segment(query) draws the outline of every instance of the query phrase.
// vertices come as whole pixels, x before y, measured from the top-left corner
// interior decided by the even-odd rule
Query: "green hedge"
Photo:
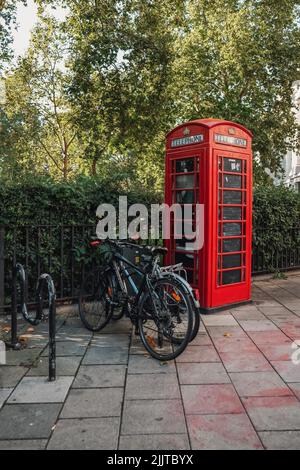
[[[125,175],[115,175],[111,178],[101,179],[81,178],[69,183],[62,182],[58,183],[48,179],[42,179],[32,180],[14,185],[0,184],[0,224],[26,225],[59,224],[96,224],[96,209],[100,203],[111,203],[117,207],[119,195],[127,195],[129,204],[139,202],[148,206],[153,202],[159,202],[162,196],[158,193],[146,191],[140,187],[132,188]]]
[[[272,272],[300,266],[300,194],[288,188],[281,186],[261,186],[254,189],[253,232],[253,270],[256,272]]]
[[[0,185],[0,224],[15,226],[18,225],[22,228],[6,230],[5,247],[7,274],[6,282],[7,294],[9,298],[11,268],[14,255],[19,262],[27,264],[30,291],[33,292],[38,273],[45,271],[51,272],[56,282],[59,296],[69,296],[71,287],[70,279],[75,277],[79,279],[82,261],[90,258],[87,248],[86,240],[95,235],[96,217],[96,210],[99,204],[106,202],[118,206],[118,195],[127,195],[129,204],[140,202],[148,205],[160,202],[163,198],[161,194],[147,191],[140,187],[133,187],[123,174],[104,179],[81,178],[71,183],[56,183],[48,179],[29,181],[15,185]],[[253,271],[276,271],[285,266],[300,265],[300,229],[291,230],[300,226],[300,195],[284,187],[267,186],[254,188],[254,228],[253,235],[254,262]],[[37,230],[33,228],[25,229],[24,226],[47,225],[54,225],[53,229],[44,228]],[[82,231],[80,227],[60,229],[62,225],[92,225]]]

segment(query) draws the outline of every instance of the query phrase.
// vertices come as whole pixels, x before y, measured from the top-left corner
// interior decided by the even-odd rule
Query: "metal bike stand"
[[[18,339],[17,332],[17,281],[18,275],[21,282],[21,299],[22,309],[25,304],[25,289],[26,277],[24,267],[18,262],[13,269],[12,288],[11,301],[12,299],[11,326],[11,339],[10,343],[5,343],[8,347],[14,350],[21,350],[21,344]]]
[[[48,291],[49,311],[49,368],[48,381],[56,381],[56,341],[55,337],[56,333],[56,293],[53,281],[49,274],[42,274],[38,280],[37,287],[37,300],[38,318],[42,318],[43,301],[43,297],[42,295],[44,286],[46,286]]]

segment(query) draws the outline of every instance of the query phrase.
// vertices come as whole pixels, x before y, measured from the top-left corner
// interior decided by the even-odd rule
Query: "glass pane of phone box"
[[[242,204],[242,192],[238,191],[232,191],[224,190],[223,195],[223,203],[226,204]]]
[[[230,239],[226,240],[223,240],[223,248],[221,244],[222,243],[220,240],[219,244],[219,252],[228,253],[233,252],[237,252],[242,251],[242,240],[240,239]]]
[[[232,284],[236,283],[241,282],[241,270],[233,270],[231,271],[227,271],[222,273],[222,284],[225,285]]]
[[[242,160],[230,158],[224,158],[224,171],[226,171],[240,173],[242,172]]]
[[[194,266],[194,256],[193,254],[175,253],[175,263],[183,263],[183,266],[193,268]]]
[[[177,160],[176,163],[176,173],[187,172],[193,172],[194,170],[194,159],[186,159],[182,160]]]
[[[234,255],[229,255],[223,256],[222,261],[222,268],[225,269],[237,267],[240,267],[241,265],[241,255],[239,254],[232,254]]]
[[[193,188],[194,186],[194,175],[190,175],[186,174],[188,175],[182,175],[176,176],[176,187],[179,188]]]
[[[223,220],[241,220],[242,218],[242,208],[240,207],[224,207],[223,210]]]

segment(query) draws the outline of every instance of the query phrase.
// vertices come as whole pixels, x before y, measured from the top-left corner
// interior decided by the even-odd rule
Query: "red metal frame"
[[[182,124],[170,132],[167,137],[166,148],[165,202],[170,205],[177,203],[184,205],[204,204],[204,247],[197,251],[191,251],[188,245],[175,239],[174,217],[171,217],[171,239],[164,241],[169,250],[166,263],[173,263],[183,261],[188,274],[189,280],[194,288],[199,290],[201,307],[207,310],[251,300],[252,191],[252,134],[241,125],[227,121],[209,119],[192,121]],[[191,221],[195,229],[195,220]]]

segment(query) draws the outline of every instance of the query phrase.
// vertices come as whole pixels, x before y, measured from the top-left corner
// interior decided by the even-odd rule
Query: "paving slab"
[[[179,363],[177,366],[180,384],[223,384],[230,383],[229,377],[224,367],[221,363]]]
[[[147,434],[147,435],[120,436],[119,450],[190,450],[189,440],[187,434],[160,434],[152,435]]]
[[[189,343],[189,346],[203,346],[212,345],[212,341],[209,336],[206,332],[199,332],[196,336],[193,341]]]
[[[271,298],[273,297],[268,297],[270,298],[255,300],[254,303],[257,308],[264,307],[277,307],[281,306],[281,303],[278,301],[274,299]]]
[[[57,376],[74,376],[80,364],[81,360],[81,356],[61,356],[56,358],[56,370]],[[33,367],[30,368],[27,373],[27,376],[48,376],[49,362],[47,356],[40,356],[38,360]]]
[[[277,331],[279,329],[272,322],[266,319],[262,320],[247,320],[239,321],[240,324],[244,331],[249,332],[273,331]]]
[[[44,450],[46,447],[48,441],[45,439],[38,439],[34,440],[1,440],[0,443],[0,450]]]
[[[69,394],[62,411],[61,418],[83,418],[118,417],[121,413],[121,407],[123,396],[123,388],[104,388],[98,389],[72,389]]]
[[[284,333],[292,340],[295,341],[300,339],[300,325],[290,322],[286,322],[288,323],[280,323],[279,327],[282,331]]]
[[[128,374],[144,374],[159,373],[163,374],[170,373],[175,373],[175,365],[174,361],[162,362],[156,360],[149,355],[145,354],[144,356],[136,355],[130,355],[129,357]]]
[[[56,356],[83,356],[85,353],[87,348],[87,344],[89,344],[85,341],[80,342],[74,341],[60,341],[56,343]],[[47,347],[42,354],[42,356],[48,356],[49,352],[48,351],[48,347]]]
[[[9,365],[14,365],[26,367],[29,367],[34,364],[37,359],[42,352],[44,350],[40,348],[33,348],[31,349],[27,349],[20,351],[14,351],[10,350],[6,352],[6,364]]]
[[[119,418],[108,418],[82,419],[60,419],[57,423],[48,445],[47,450],[116,450],[118,444],[119,422]]]
[[[184,415],[181,400],[130,400],[124,402],[124,407],[122,424],[121,429],[121,435],[144,434],[186,433],[186,428]]]
[[[249,336],[252,340],[258,347],[262,345],[271,344],[276,344],[274,345],[290,343],[291,345],[291,341],[282,331],[278,330],[279,331],[275,331],[253,332],[249,332],[248,334]]]
[[[254,426],[257,431],[293,430],[299,430],[300,424],[300,403],[295,397],[253,397],[249,398],[242,398],[246,410]]]
[[[91,345],[101,347],[119,347],[123,348],[128,347],[130,342],[131,338],[129,334],[99,334],[98,332],[98,334],[94,336],[91,342]]]
[[[126,385],[125,399],[129,400],[130,399],[180,399],[180,392],[176,373],[172,374],[136,374],[128,375]]]
[[[132,330],[132,324],[129,319],[124,318],[115,322],[111,322],[99,333],[95,333],[94,337],[95,337],[99,334],[115,334],[113,333],[120,334],[118,333],[129,334]]]
[[[11,388],[15,387],[24,375],[28,372],[28,368],[24,367],[14,366],[8,366],[4,365],[6,366],[0,366],[0,388]]]
[[[73,380],[73,377],[57,377],[55,381],[51,382],[50,383],[46,377],[29,377],[25,376],[21,381],[9,398],[8,403],[59,403],[64,401],[66,397]]]
[[[257,312],[257,306],[254,304],[256,303],[250,303],[243,305],[239,305],[236,307],[229,308],[232,313],[240,311],[247,312],[251,315],[251,312]]]
[[[91,339],[93,335],[93,333],[87,329],[81,328],[62,326],[64,327],[61,327],[56,335],[56,340],[59,341],[87,341]]]
[[[227,372],[247,372],[264,371],[268,371],[273,370],[271,366],[261,353],[249,353],[241,351],[239,355],[238,351],[236,352],[219,352]]]
[[[300,382],[300,364],[294,364],[291,360],[289,361],[271,361],[272,366],[273,366],[281,377],[282,377],[285,382]],[[298,357],[299,359],[299,355],[298,353]]]
[[[213,314],[211,315],[202,315],[201,318],[203,322],[206,327],[211,326],[238,326],[237,322],[231,314],[227,315],[219,314]]]
[[[12,392],[13,390],[13,388],[1,388],[0,391],[0,409],[1,409],[7,399]]]
[[[144,355],[145,353],[145,348],[142,343],[139,337],[140,336],[132,335],[130,346],[130,352],[131,356],[133,354]]]
[[[259,436],[266,450],[300,450],[300,431],[267,431],[265,432],[260,432]]]
[[[252,450],[263,449],[260,441],[247,415],[243,414],[207,415],[203,416],[199,415],[191,415],[187,416],[187,424],[191,441],[192,450]]]
[[[258,347],[248,338],[239,338],[228,336],[224,337],[218,338],[214,340],[214,345],[219,353],[222,352],[232,352],[237,354],[244,353],[259,353]]]
[[[208,334],[209,334],[213,341],[218,338],[230,337],[235,338],[246,339],[247,335],[240,326],[211,326],[207,327],[207,329]]]
[[[288,385],[299,400],[300,400],[300,383],[288,383]]]
[[[110,365],[119,364],[127,364],[128,360],[128,349],[126,348],[107,347],[105,348],[89,347],[83,359],[82,364],[87,365],[99,365],[112,364]]]
[[[97,365],[95,366],[81,366],[79,370],[75,380],[73,384],[73,388],[90,388],[113,387],[122,387],[125,385],[125,381],[126,365]]]
[[[189,345],[183,352],[181,355],[176,358],[176,362],[178,363],[207,362],[221,362],[220,358],[216,350],[213,345],[201,346],[193,346]]]
[[[259,310],[255,311],[247,312],[249,311],[234,311],[233,309],[232,313],[233,317],[239,322],[239,321],[258,320],[265,320],[266,317],[261,313],[260,314]]]
[[[0,440],[35,439],[48,439],[52,428],[56,421],[61,408],[60,404],[48,404],[18,404],[14,405],[6,404],[0,412]]]
[[[263,397],[286,396],[291,396],[292,392],[291,391],[280,377],[280,376],[273,371],[267,372],[251,372],[231,373],[230,377],[240,397],[256,397],[254,396]]]
[[[294,350],[292,348],[292,342],[287,342],[289,343],[279,344],[278,345],[272,344],[260,345],[259,347],[261,352],[262,352],[269,362],[270,361],[289,361],[291,360],[291,356]]]
[[[276,306],[270,307],[260,306],[259,309],[261,313],[268,317],[275,317],[283,315],[290,315],[290,310],[286,308],[283,306]]]
[[[183,385],[181,388],[184,406],[186,415],[197,414],[218,414],[239,413],[243,413],[244,411],[242,404],[236,392],[231,384],[216,384],[214,385]]]
[[[45,333],[45,334],[39,333],[41,334],[29,333],[19,334],[19,341],[23,344],[25,344],[27,348],[34,347],[45,347],[48,343],[49,339],[49,335]]]

